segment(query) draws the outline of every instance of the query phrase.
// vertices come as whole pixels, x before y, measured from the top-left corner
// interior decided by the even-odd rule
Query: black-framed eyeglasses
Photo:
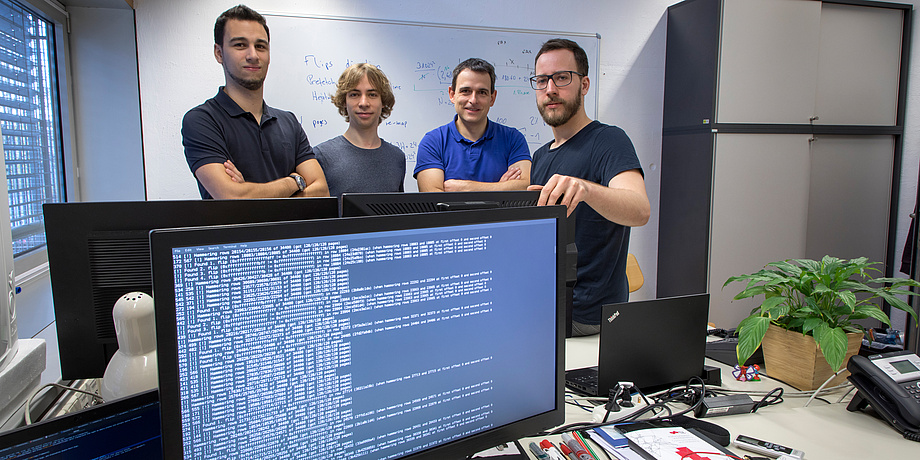
[[[533,89],[537,90],[541,90],[546,88],[550,79],[551,79],[556,87],[562,87],[567,86],[573,82],[573,74],[584,77],[585,75],[575,71],[559,71],[549,75],[536,75],[531,77],[530,81]]]

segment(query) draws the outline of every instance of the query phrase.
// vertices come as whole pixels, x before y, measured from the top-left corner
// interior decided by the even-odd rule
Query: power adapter
[[[704,365],[703,370],[700,376],[706,386],[713,386],[718,387],[722,385],[721,374],[720,368],[708,365]]]
[[[695,409],[695,416],[698,418],[747,413],[751,413],[755,403],[748,395],[741,394],[735,395],[709,397],[703,398],[702,403]]]

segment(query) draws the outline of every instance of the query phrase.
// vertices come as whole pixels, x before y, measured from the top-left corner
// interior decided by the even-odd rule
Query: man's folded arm
[[[296,168],[295,172],[303,177],[307,185],[303,192],[296,191],[294,196],[301,197],[326,197],[330,196],[324,173],[319,162],[315,159],[309,159],[299,164]]]
[[[267,183],[241,182],[234,181],[223,164],[219,163],[209,163],[199,167],[195,172],[196,177],[212,197],[216,199],[278,198],[290,197],[299,190],[296,181],[290,177],[286,176]],[[321,186],[325,187],[324,179]]]
[[[445,191],[496,191],[519,190],[526,190],[530,183],[531,160],[521,160],[511,165],[508,170],[498,182],[481,182],[469,180],[448,180],[443,182]]]
[[[419,192],[441,192],[445,191],[444,171],[442,169],[434,168],[430,168],[419,171],[416,176],[418,184]]]

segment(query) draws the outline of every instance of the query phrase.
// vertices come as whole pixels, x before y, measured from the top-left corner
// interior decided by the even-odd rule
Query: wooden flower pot
[[[786,330],[771,324],[768,329],[762,343],[765,365],[765,373],[769,376],[780,380],[800,390],[814,390],[821,386],[833,373],[822,352],[813,337]],[[847,333],[847,352],[841,368],[845,368],[850,357],[858,353],[862,339],[862,333]],[[832,380],[826,387],[841,384],[849,373],[844,371]]]

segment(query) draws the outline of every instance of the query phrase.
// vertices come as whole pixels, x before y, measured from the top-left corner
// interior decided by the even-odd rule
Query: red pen
[[[544,439],[539,444],[542,449],[549,455],[552,460],[567,460],[555,446],[549,441]]]
[[[558,444],[562,453],[568,458],[572,460],[577,460],[570,448],[563,442]]]

